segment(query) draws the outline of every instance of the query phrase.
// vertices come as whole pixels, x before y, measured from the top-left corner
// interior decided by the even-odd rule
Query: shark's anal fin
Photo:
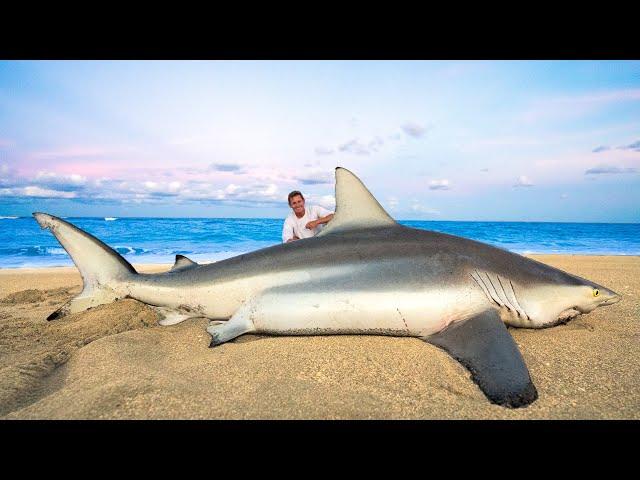
[[[170,270],[171,272],[180,271],[198,266],[198,264],[190,259],[183,255],[178,254],[176,257],[175,262],[173,266]]]
[[[521,354],[496,310],[489,309],[463,322],[457,323],[439,333],[423,338],[427,342],[445,350],[471,372],[473,380],[493,403],[513,408],[524,407],[537,399],[537,392]]]

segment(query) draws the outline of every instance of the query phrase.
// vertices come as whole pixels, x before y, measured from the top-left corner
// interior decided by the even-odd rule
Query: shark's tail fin
[[[134,268],[121,256],[114,250],[93,236],[71,224],[57,217],[44,213],[37,212],[32,214],[42,228],[50,230],[70,256],[79,270],[83,280],[83,289],[81,293],[48,317],[48,321],[72,313],[79,312],[103,304],[110,303],[123,296],[114,289],[115,284],[137,274]]]

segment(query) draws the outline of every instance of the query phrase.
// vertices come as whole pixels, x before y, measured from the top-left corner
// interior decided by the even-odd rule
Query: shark
[[[354,173],[342,167],[335,168],[335,212],[334,217],[316,237],[280,244],[209,264],[198,264],[179,254],[171,271],[155,274],[141,274],[117,252],[98,239],[63,219],[39,211],[33,214],[40,226],[50,230],[75,263],[83,280],[83,290],[47,318],[52,320],[126,298],[133,298],[158,310],[161,325],[172,325],[190,318],[203,317],[210,319],[207,329],[213,348],[247,333],[274,335],[307,335],[358,334],[415,337],[446,351],[469,371],[472,379],[491,402],[511,409],[527,406],[539,397],[523,357],[507,328],[548,328],[621,300],[620,295],[603,286],[510,251],[462,237],[404,226],[393,219]]]

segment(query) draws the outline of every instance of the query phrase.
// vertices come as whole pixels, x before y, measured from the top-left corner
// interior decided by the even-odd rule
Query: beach
[[[0,418],[14,419],[640,419],[640,256],[528,255],[537,260],[601,284],[622,295],[622,301],[581,316],[567,324],[541,330],[509,328],[521,351],[540,397],[527,408],[509,409],[491,404],[470,378],[469,372],[445,352],[418,339],[360,335],[300,337],[246,335],[213,349],[209,347],[210,336],[205,331],[208,321],[201,318],[166,327],[158,326],[155,312],[142,303],[127,299],[49,322],[45,318],[81,290],[81,279],[76,267],[0,269]],[[138,272],[165,272],[171,265],[135,265]]]

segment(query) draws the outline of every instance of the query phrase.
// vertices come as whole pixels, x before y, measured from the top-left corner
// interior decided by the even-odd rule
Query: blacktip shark
[[[563,323],[576,316],[619,301],[620,296],[605,287],[503,249],[461,237],[402,226],[393,220],[358,178],[342,167],[336,168],[336,209],[334,217],[316,237],[269,247],[204,266],[178,255],[173,269],[163,274],[139,274],[124,258],[101,241],[64,220],[45,213],[33,213],[41,227],[50,229],[78,267],[83,280],[83,291],[48,318],[53,319],[128,297],[158,308],[163,326],[194,317],[210,318],[208,329],[214,347],[248,332],[281,335],[367,334],[418,337],[448,352],[471,372],[472,378],[491,402],[508,407],[523,407],[534,401],[538,394],[520,352],[506,327],[541,328]]]

